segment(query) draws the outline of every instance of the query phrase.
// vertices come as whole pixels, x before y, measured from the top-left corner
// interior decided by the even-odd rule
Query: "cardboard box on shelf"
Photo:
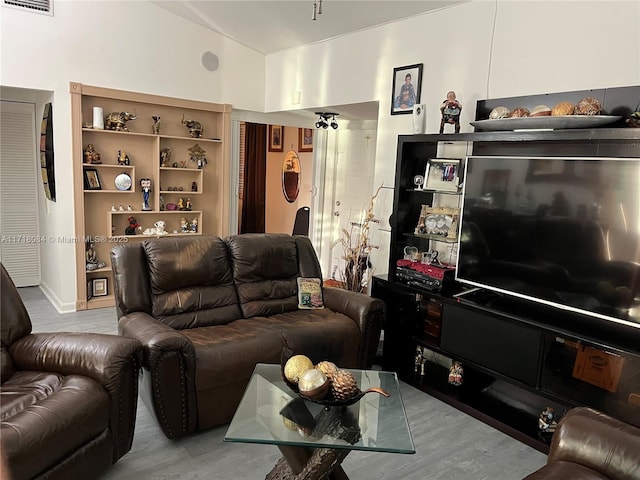
[[[622,372],[624,364],[624,358],[617,355],[584,345],[579,346],[573,371],[573,377],[581,380],[614,393],[617,391],[618,385]]]

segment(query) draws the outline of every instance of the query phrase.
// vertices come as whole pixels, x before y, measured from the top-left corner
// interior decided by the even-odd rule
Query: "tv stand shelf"
[[[372,296],[382,299],[386,305],[382,366],[386,370],[395,370],[402,380],[544,453],[548,452],[550,436],[539,431],[537,427],[538,414],[550,405],[560,418],[570,408],[583,405],[590,406],[640,427],[640,406],[632,403],[635,394],[640,393],[640,331],[628,331],[607,335],[607,341],[546,322],[537,305],[524,301],[508,301],[512,310],[508,313],[496,307],[486,307],[486,299],[496,295],[489,292],[474,292],[475,298],[483,297],[485,304],[459,300],[450,294],[431,293],[394,282],[383,275],[373,277]],[[589,348],[624,360],[622,375],[616,391],[612,392],[575,377],[573,372],[579,350]],[[456,387],[448,383],[448,366],[454,360],[461,361],[464,367],[463,386]],[[425,361],[424,376],[416,371],[415,356],[417,346],[422,349]],[[428,323],[439,322],[439,337],[425,333]],[[440,316],[434,316],[433,302],[440,306]]]

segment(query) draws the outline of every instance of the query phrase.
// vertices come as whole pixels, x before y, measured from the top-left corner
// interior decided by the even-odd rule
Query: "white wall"
[[[476,99],[640,84],[640,43],[637,36],[640,23],[640,1],[572,1],[478,0],[317,44],[277,53],[266,57],[144,1],[80,1],[56,0],[54,17],[0,7],[0,85],[53,92],[58,203],[50,203],[42,235],[74,235],[69,81],[94,85],[205,101],[230,103],[241,110],[269,112],[373,101],[380,101],[374,185],[393,186],[397,135],[412,133],[411,115],[389,115],[393,67],[424,63],[421,103],[427,104],[427,132],[436,133],[439,125],[438,107],[449,89],[454,89],[463,103],[462,131],[469,131]],[[43,270],[43,283],[47,285],[58,308],[69,309],[75,301],[74,255],[73,245],[47,245],[43,245],[43,258],[53,258]],[[220,70],[212,73],[200,67],[200,55],[208,49],[220,56]],[[389,249],[381,247],[376,265],[385,265]],[[302,91],[302,104],[294,106],[290,104],[293,91]],[[383,196],[390,203],[391,195]]]
[[[57,202],[41,201],[47,204],[41,210],[41,235],[74,237],[71,120],[69,81],[104,87],[219,103],[230,103],[239,108],[260,111],[264,109],[265,56],[145,1],[81,1],[55,0],[53,17],[5,7],[0,7],[0,85],[7,87],[21,87],[36,97],[42,97],[42,92],[47,92],[53,104]],[[56,307],[61,311],[75,310],[75,272],[74,245],[69,243],[48,242],[42,245],[42,287]],[[208,50],[217,53],[221,66],[217,72],[206,71],[200,64],[201,54]],[[13,99],[13,89],[3,88],[2,98]],[[41,100],[37,109],[42,115]]]
[[[440,119],[439,106],[449,90],[455,90],[463,106],[461,121],[462,132],[474,131],[468,122],[474,120],[475,103],[478,99],[640,84],[640,42],[637,35],[640,22],[640,1],[574,1],[476,0],[460,5],[323,42],[267,56],[266,111],[292,109],[290,102],[293,91],[302,91],[302,102],[294,108],[309,108],[325,105],[380,101],[374,185],[392,186],[394,181],[397,135],[412,133],[411,115],[390,115],[393,67],[424,63],[421,102],[426,104],[428,133],[438,133]],[[380,233],[382,248],[373,254],[375,264],[381,269],[388,256],[389,233]],[[389,211],[389,205],[380,205],[380,210]],[[391,195],[385,195],[386,202],[392,202]]]

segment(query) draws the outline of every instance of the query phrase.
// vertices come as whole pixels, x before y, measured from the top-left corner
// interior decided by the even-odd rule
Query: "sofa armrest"
[[[131,449],[134,431],[138,393],[138,378],[142,356],[141,344],[137,341],[112,335],[85,333],[39,333],[25,336],[10,345],[10,353],[17,367],[22,370],[42,371],[58,373],[64,375],[79,375],[91,378],[103,386],[111,398],[110,425],[115,444],[113,455],[114,462]]]
[[[373,364],[379,341],[384,314],[384,304],[381,300],[373,298],[364,294],[334,287],[323,287],[323,297],[325,306],[331,310],[344,314],[353,319],[360,328],[361,336],[361,341],[358,354],[358,368],[369,369]]]
[[[118,329],[120,335],[137,339],[143,344],[143,376],[148,375],[149,393],[155,414],[161,427],[168,438],[178,438],[197,429],[197,408],[195,380],[196,376],[196,357],[195,348],[191,341],[180,332],[142,312],[135,312],[119,318]]]
[[[640,478],[640,464],[639,460],[640,444],[640,429],[587,407],[579,407],[571,410],[563,417],[553,437],[548,458],[547,464],[559,461],[571,462],[585,466],[598,472],[607,478],[615,480],[623,480]]]

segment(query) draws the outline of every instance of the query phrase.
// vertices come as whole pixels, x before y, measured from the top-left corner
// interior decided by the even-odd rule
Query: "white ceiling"
[[[201,25],[266,55],[283,50],[323,41],[343,35],[422,14],[470,0],[323,0],[322,5],[323,14],[317,15],[317,20],[312,20],[313,0],[276,0],[152,0],[153,3],[197,24]],[[354,120],[378,120],[378,102],[370,102],[365,104],[317,107],[324,111],[333,111],[341,114],[343,119]],[[314,113],[305,112],[310,116]]]
[[[430,11],[460,3],[465,0],[333,0],[323,0],[322,5],[323,14],[317,16],[316,22],[312,20],[313,0],[282,0],[278,1],[258,0],[154,0],[153,3],[193,22],[215,31],[263,54],[267,54],[325,40],[357,31],[404,19]]]

